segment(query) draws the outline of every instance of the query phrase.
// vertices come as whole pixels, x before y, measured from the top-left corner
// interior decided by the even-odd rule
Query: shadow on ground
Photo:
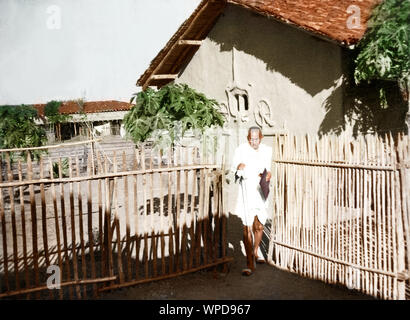
[[[260,300],[287,299],[337,299],[342,300],[373,299],[373,298],[354,291],[349,290],[343,287],[326,284],[320,281],[304,278],[292,273],[283,271],[268,265],[258,265],[255,273],[249,277],[242,277],[241,271],[245,264],[245,258],[241,250],[242,226],[240,219],[235,216],[231,215],[229,219],[228,228],[229,255],[235,257],[227,273],[223,273],[221,268],[206,270],[170,279],[143,284],[106,293],[100,296],[101,299],[163,300],[167,299],[184,300],[201,300],[206,299],[213,300],[226,299],[251,300],[256,299]],[[262,244],[262,251],[267,252],[267,241],[266,236]]]

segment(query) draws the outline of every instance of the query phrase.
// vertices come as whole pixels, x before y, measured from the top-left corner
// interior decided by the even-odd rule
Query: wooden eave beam
[[[156,75],[151,75],[149,79],[152,80],[162,80],[166,79],[166,80],[170,79],[173,80],[177,78],[178,74],[154,74]]]
[[[182,38],[187,34],[188,34],[192,27],[203,13],[207,9],[210,4],[219,3],[226,3],[225,1],[217,0],[211,0],[204,5],[197,14],[180,37],[181,38]],[[175,46],[179,44],[179,40],[177,40],[170,48],[162,60],[155,68],[152,72],[154,75],[156,71],[160,70],[166,60],[168,56],[173,50]],[[150,85],[150,81],[154,79],[152,74],[145,82],[142,87],[143,91],[144,90]],[[170,79],[168,78],[162,78],[165,79]]]
[[[202,44],[203,40],[179,40],[178,43],[180,45],[185,45],[200,46]]]

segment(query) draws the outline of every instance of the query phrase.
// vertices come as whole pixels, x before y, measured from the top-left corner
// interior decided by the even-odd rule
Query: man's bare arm
[[[271,178],[271,172],[267,172],[266,178],[266,182],[267,180],[269,182]],[[263,174],[259,174],[259,177],[263,176],[261,175]]]

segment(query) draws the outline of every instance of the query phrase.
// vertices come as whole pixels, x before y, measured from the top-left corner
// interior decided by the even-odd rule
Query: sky
[[[143,72],[148,66],[150,62],[165,45],[179,27],[191,14],[200,2],[200,0],[138,0],[139,18],[138,24],[142,26],[138,37],[144,41],[146,45],[146,51],[139,53],[140,63],[138,70]],[[155,11],[155,15],[151,14]]]
[[[136,87],[136,81],[149,65],[152,60],[199,4],[201,0],[0,0],[0,104],[26,104],[45,103],[51,100],[66,100],[83,98],[85,101],[114,100],[128,101],[132,94],[140,89]]]

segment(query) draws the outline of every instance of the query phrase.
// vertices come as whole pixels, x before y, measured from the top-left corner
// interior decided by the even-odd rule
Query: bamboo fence
[[[269,263],[280,268],[294,272],[303,276],[345,286],[382,299],[410,299],[409,281],[410,265],[410,193],[410,137],[401,135],[394,138],[389,134],[383,137],[371,136],[361,137],[353,141],[346,136],[326,136],[320,139],[307,136],[288,136],[283,139],[278,137],[274,143],[272,172],[274,208],[268,255]]]
[[[222,189],[223,169],[201,157],[198,148],[176,148],[158,153],[151,148],[143,147],[134,151],[131,159],[121,150],[114,151],[111,157],[93,148],[92,155],[86,158],[86,165],[82,165],[78,155],[53,159],[42,158],[36,163],[28,155],[27,162],[20,160],[12,162],[8,150],[1,150],[0,199],[0,298],[55,299],[80,299],[95,298],[101,292],[156,280],[164,279],[227,263],[232,260],[226,254],[226,234],[227,218],[224,214]],[[55,285],[59,282],[61,290],[49,289],[51,275],[57,275],[51,283]],[[57,265],[59,274],[52,272]],[[64,166],[66,158],[69,167]]]

